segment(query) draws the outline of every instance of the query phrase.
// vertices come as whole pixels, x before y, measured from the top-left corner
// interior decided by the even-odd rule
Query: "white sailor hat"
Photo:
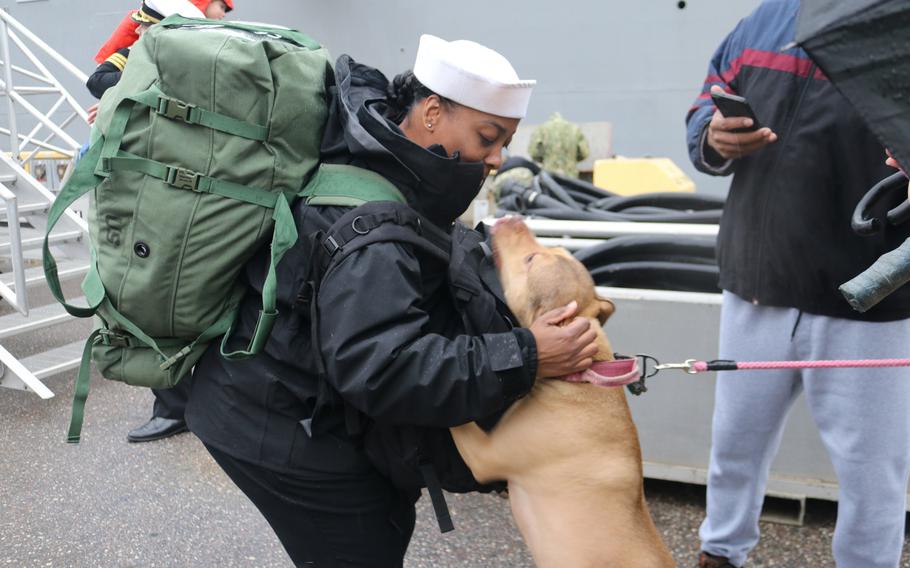
[[[166,17],[176,14],[186,17],[204,19],[204,14],[188,0],[144,0],[139,10],[131,15],[132,19],[138,23],[147,25],[156,24]]]
[[[523,118],[526,114],[532,89],[537,82],[533,80],[520,80],[512,65],[498,52],[469,40],[446,41],[433,35],[423,34],[420,39],[413,71],[417,79],[426,87],[441,96],[468,107],[495,115],[510,118]]]

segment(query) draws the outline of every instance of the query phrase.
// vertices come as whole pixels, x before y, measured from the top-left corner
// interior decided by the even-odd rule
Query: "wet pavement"
[[[147,444],[127,444],[126,431],[148,419],[153,397],[146,391],[94,378],[87,407],[83,441],[77,446],[63,442],[69,417],[72,373],[48,379],[47,383],[58,396],[44,402],[31,393],[0,389],[0,562],[0,566],[31,567],[285,567],[291,565],[263,518],[222,473],[191,433]],[[467,495],[448,498],[457,531],[440,535],[427,499],[421,499],[418,526],[405,564],[408,568],[485,567],[495,568],[533,566],[511,519],[507,501],[494,495]],[[753,567],[833,567],[829,551],[836,507],[829,503],[810,501],[803,528],[763,522],[763,539],[747,565]],[[704,490],[696,486],[649,481],[646,490],[654,519],[680,566],[694,566],[698,524],[703,514]],[[610,538],[591,526],[592,538]],[[903,566],[910,566],[910,556],[905,552]]]

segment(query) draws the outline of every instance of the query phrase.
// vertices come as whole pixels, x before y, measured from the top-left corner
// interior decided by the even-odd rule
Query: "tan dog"
[[[472,422],[452,429],[457,448],[478,481],[507,480],[513,516],[538,566],[542,568],[656,568],[676,566],[652,521],[643,495],[643,476],[640,447],[623,389],[540,378],[530,393],[513,405],[489,434]],[[601,326],[614,310],[613,303],[596,296],[593,281],[585,268],[565,250],[542,248],[521,220],[500,221],[494,229],[493,239],[498,268],[508,304],[525,327],[545,312],[577,300],[579,316],[590,318],[598,333],[599,350],[595,360],[613,360],[613,352]]]

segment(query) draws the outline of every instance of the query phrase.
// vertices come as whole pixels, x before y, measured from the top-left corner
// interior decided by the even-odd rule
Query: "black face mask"
[[[426,149],[428,153],[433,155],[438,164],[428,164],[415,191],[416,203],[415,208],[436,224],[447,227],[466,211],[479,192],[484,180],[484,165],[479,162],[461,162],[458,151],[450,157],[443,146],[436,144]]]
[[[396,167],[390,169],[399,171],[388,171],[389,165],[388,160],[381,160],[385,165],[374,159],[379,156],[374,153],[370,160],[371,166],[388,177],[400,180],[404,169],[409,174],[406,182],[409,204],[435,224],[446,229],[466,210],[477,195],[484,181],[485,167],[482,162],[461,162],[459,153],[449,156],[443,146],[437,144],[424,149],[403,135],[399,129],[386,119],[376,110],[370,109],[372,100],[358,108],[357,114],[360,124],[394,159]]]

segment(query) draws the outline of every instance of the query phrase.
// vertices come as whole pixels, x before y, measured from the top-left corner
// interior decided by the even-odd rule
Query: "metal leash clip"
[[[687,359],[684,363],[662,364],[657,363],[654,367],[654,374],[662,370],[678,369],[684,371],[689,374],[696,374],[697,370],[695,368],[696,359]]]

